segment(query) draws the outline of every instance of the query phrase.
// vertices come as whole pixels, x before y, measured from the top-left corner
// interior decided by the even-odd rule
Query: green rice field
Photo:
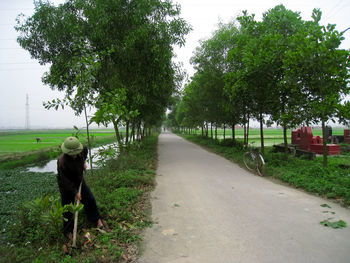
[[[14,154],[23,153],[32,151],[41,150],[54,147],[61,145],[65,138],[74,135],[76,132],[76,130],[63,129],[61,130],[28,130],[30,131],[22,130],[12,131],[8,130],[0,131],[0,156]],[[90,131],[90,134],[94,140],[99,140],[104,138],[116,136],[113,129],[94,129]],[[81,133],[78,137],[85,144],[87,140],[86,132],[85,134]],[[40,138],[41,142],[37,142],[36,138]]]
[[[66,137],[71,136],[76,133],[76,130],[70,129],[58,129],[52,130],[18,130],[14,131],[10,130],[6,130],[0,131],[0,156],[22,153],[46,149],[59,146],[63,142]],[[270,128],[268,129],[264,129],[264,141],[266,146],[283,143],[283,129]],[[115,136],[114,129],[92,129],[90,132],[92,136],[95,140],[100,140],[109,137]],[[258,145],[260,144],[260,131],[257,127],[249,130],[249,142]],[[243,140],[243,129],[236,129],[236,139]],[[343,129],[339,128],[333,128],[333,135],[343,135]],[[322,132],[320,128],[313,128],[313,135],[317,135],[321,136]],[[86,134],[81,133],[79,137],[81,141],[86,143],[87,138]],[[231,138],[232,136],[231,129],[226,129],[225,138]],[[223,139],[224,129],[218,129],[218,138]],[[288,130],[287,133],[289,144],[291,140],[291,130]],[[40,138],[42,140],[37,144],[36,138]],[[201,135],[201,130],[197,130],[197,134]],[[210,129],[209,134],[210,136]]]
[[[264,146],[270,146],[283,143],[283,130],[278,128],[265,128],[264,131]],[[260,129],[256,128],[249,129],[249,142],[256,145],[260,145]],[[235,129],[235,138],[243,141],[244,135],[244,129]],[[332,135],[343,135],[345,130],[341,128],[332,128]],[[314,136],[322,136],[322,132],[321,128],[313,128],[312,131]],[[231,128],[226,129],[225,135],[225,139],[232,138],[232,132]],[[224,129],[218,129],[217,133],[219,139],[224,139]],[[291,130],[287,130],[288,143],[291,143]],[[201,134],[201,130],[197,130],[196,132],[199,136]],[[212,133],[216,134],[215,133],[214,128]],[[209,137],[210,135],[210,128],[209,130]]]

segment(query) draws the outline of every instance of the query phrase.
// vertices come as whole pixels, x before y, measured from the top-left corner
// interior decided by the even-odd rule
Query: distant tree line
[[[235,138],[235,125],[239,124],[244,127],[244,143],[248,142],[249,119],[255,119],[260,123],[261,151],[264,152],[264,140],[263,127],[266,119],[284,128],[284,143],[287,151],[287,129],[306,123],[321,123],[323,130],[324,151],[326,154],[325,123],[335,118],[340,121],[349,121],[350,103],[344,100],[349,93],[349,50],[338,49],[344,37],[342,32],[338,32],[333,25],[324,26],[320,25],[321,11],[314,8],[311,21],[305,21],[301,18],[300,14],[287,9],[281,4],[264,13],[261,21],[256,21],[253,15],[249,15],[246,11],[232,22],[225,24],[219,24],[218,28],[211,38],[201,42],[191,61],[195,69],[195,74],[187,84],[182,94],[169,117],[169,126],[176,127],[196,128],[202,127],[203,134],[208,135],[208,127],[231,127],[233,139]],[[325,153],[325,165],[328,157]]]
[[[171,103],[173,93],[180,87],[182,80],[182,74],[179,67],[171,61],[174,55],[173,47],[177,45],[182,46],[185,41],[184,37],[190,31],[190,27],[180,16],[180,6],[173,4],[171,0],[68,0],[63,4],[56,6],[47,1],[34,0],[35,12],[31,17],[18,16],[16,29],[20,34],[18,38],[18,43],[43,65],[49,65],[50,69],[43,77],[43,82],[52,88],[66,93],[64,99],[55,99],[44,104],[46,108],[56,108],[70,106],[78,115],[85,111],[87,106],[95,108],[97,113],[88,121],[106,125],[113,122],[118,141],[121,142],[119,127],[125,125],[127,133],[126,140],[131,137],[145,132],[145,128],[160,125],[166,109]]]

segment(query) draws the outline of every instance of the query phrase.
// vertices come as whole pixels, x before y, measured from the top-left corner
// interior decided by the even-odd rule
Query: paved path
[[[249,263],[253,262],[264,263],[314,263],[350,263],[350,210],[345,209],[334,203],[282,185],[274,183],[266,179],[251,174],[238,166],[183,139],[170,133],[162,133],[159,139],[159,163],[156,189],[152,194],[152,216],[155,223],[153,227],[146,230],[143,245],[144,252],[138,262],[143,263],[235,263]],[[333,229],[320,225],[321,221],[331,216],[346,221],[349,226],[344,229]],[[331,209],[320,207],[325,203],[330,204]],[[322,211],[335,211],[334,215]]]

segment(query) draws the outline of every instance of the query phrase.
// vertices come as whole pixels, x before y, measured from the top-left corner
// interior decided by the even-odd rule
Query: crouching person
[[[62,152],[57,161],[57,170],[58,172],[57,177],[61,198],[62,206],[72,203],[74,204],[76,200],[80,200],[84,207],[88,220],[96,224],[98,228],[104,227],[103,226],[94,196],[85,182],[83,175],[86,168],[86,160],[88,151],[86,147],[82,145],[76,137],[68,137],[61,146]],[[64,227],[63,231],[65,235],[73,232],[74,222],[73,214],[71,212],[67,212],[63,215],[66,220],[63,221]],[[79,194],[79,187],[81,183],[81,194]]]

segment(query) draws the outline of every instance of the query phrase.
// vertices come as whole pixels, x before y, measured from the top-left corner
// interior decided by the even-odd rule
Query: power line
[[[38,64],[34,62],[3,62],[1,63],[0,64],[1,65],[10,65],[25,64]]]
[[[10,69],[0,69],[0,71],[14,71],[29,70],[43,70],[43,68],[12,68]]]
[[[324,20],[328,20],[338,14],[339,12],[344,10],[344,6],[345,8],[348,4],[346,1],[344,4],[343,0],[340,0],[331,10],[325,18]]]
[[[7,9],[0,9],[0,12],[17,11],[26,10],[34,10],[34,8],[9,8]]]
[[[13,50],[24,49],[19,47],[15,48],[9,48],[5,47],[7,48],[0,48],[0,50]]]
[[[341,0],[337,2],[333,7],[329,13],[330,14],[344,1],[342,0]]]

